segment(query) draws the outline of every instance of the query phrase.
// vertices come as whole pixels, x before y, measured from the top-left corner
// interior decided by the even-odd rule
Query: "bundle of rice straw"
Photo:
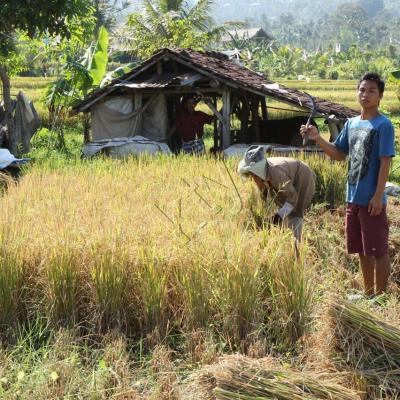
[[[328,379],[326,374],[318,374],[310,372],[301,372],[282,367],[268,368],[258,361],[251,358],[237,357],[224,357],[212,374],[216,381],[216,386],[213,391],[214,394],[218,400],[248,400],[277,399],[281,400],[320,399],[350,400],[360,399],[360,395],[356,392],[343,386],[334,380],[332,376]]]
[[[389,254],[391,261],[391,276],[390,281],[398,285],[400,285],[400,235],[394,236],[393,233],[389,241]]]
[[[379,390],[391,395],[400,395],[400,330],[394,326],[390,325],[373,314],[343,299],[335,299],[331,302],[330,313],[332,320],[332,325],[336,341],[336,348],[345,354],[346,361],[352,368],[356,370],[370,383],[379,387]]]

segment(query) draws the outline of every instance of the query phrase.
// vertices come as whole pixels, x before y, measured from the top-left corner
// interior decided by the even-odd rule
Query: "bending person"
[[[310,205],[315,192],[315,175],[308,165],[301,161],[296,159],[283,157],[265,157],[265,152],[262,146],[254,145],[248,148],[238,167],[238,173],[242,175],[251,177],[254,181],[264,197],[271,196],[279,209],[273,218],[273,224],[284,224],[291,228],[296,239],[300,242],[301,238],[304,212]]]

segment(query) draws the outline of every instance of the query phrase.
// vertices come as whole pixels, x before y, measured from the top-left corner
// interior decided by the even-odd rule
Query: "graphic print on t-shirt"
[[[352,130],[349,140],[350,154],[349,163],[348,184],[355,184],[367,175],[371,158],[374,137],[377,131],[373,129],[358,128]]]

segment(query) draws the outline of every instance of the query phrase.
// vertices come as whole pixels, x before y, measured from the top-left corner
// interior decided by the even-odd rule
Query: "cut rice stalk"
[[[324,374],[317,374],[309,372],[302,372],[289,369],[271,369],[265,368],[256,361],[243,358],[237,360],[231,360],[222,364],[219,370],[214,372],[217,383],[214,393],[218,400],[231,400],[235,399],[246,400],[268,399],[291,400],[298,400],[307,399],[311,400],[324,399],[349,400],[360,399],[359,393],[345,387],[332,379],[326,380]]]
[[[331,302],[330,315],[332,319],[332,327],[335,334],[336,342],[336,348],[340,351],[344,353],[346,361],[350,367],[356,369],[371,384],[378,386],[387,393],[400,393],[400,329],[382,320],[371,312],[365,310],[354,304],[342,299],[335,299]]]

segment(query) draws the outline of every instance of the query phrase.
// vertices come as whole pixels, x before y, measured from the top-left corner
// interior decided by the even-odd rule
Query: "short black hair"
[[[199,98],[197,96],[193,95],[184,95],[181,101],[181,105],[183,106],[189,101],[195,101],[193,102],[197,103],[199,102]]]
[[[373,72],[369,72],[365,74],[364,74],[360,80],[359,80],[357,88],[359,88],[362,82],[365,81],[373,81],[377,83],[379,93],[382,94],[384,91],[385,87],[385,83],[381,78],[379,74]]]

